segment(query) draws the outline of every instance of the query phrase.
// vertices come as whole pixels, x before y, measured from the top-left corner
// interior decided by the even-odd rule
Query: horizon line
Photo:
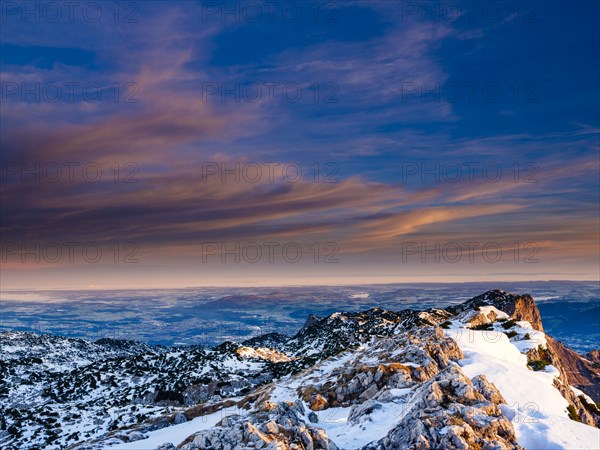
[[[223,285],[202,285],[180,286],[158,287],[121,287],[117,288],[93,287],[71,288],[20,288],[4,289],[0,288],[0,295],[4,292],[38,292],[61,291],[133,291],[181,290],[194,289],[211,289],[215,288],[222,289],[233,288],[231,289],[256,288],[282,288],[289,287],[293,288],[300,287],[308,288],[313,287],[361,287],[393,285],[441,285],[485,283],[535,283],[558,282],[583,283],[589,283],[600,284],[600,280],[549,279],[543,280],[540,279],[536,280],[483,280],[435,282],[418,281],[412,282],[405,281],[393,282],[356,283],[308,284],[269,284],[243,285],[239,284]]]

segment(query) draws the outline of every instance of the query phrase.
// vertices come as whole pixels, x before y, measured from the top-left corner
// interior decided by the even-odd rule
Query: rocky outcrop
[[[586,364],[581,356],[571,350],[563,344],[546,335],[547,349],[539,348],[528,350],[528,359],[543,360],[557,368],[560,374],[555,381],[555,386],[561,394],[572,406],[582,422],[592,426],[600,426],[600,411],[573,392],[570,386],[584,387],[583,391],[598,394],[599,370],[594,370],[593,363]],[[484,293],[460,305],[448,308],[448,310],[456,314],[468,313],[484,306],[492,306],[509,315],[512,320],[521,320],[529,322],[534,330],[543,331],[541,316],[536,304],[530,295],[520,295],[510,294],[498,289]],[[488,317],[475,313],[474,318],[479,318],[479,325],[487,322]]]
[[[451,364],[420,388],[419,392],[400,422],[383,438],[377,442],[367,446],[364,450],[435,449],[461,450],[476,449],[522,449],[517,443],[512,423],[503,416],[499,406],[504,400],[496,388],[482,376],[472,381],[467,378],[457,365]]]
[[[600,366],[596,370],[591,362],[587,362],[581,356],[571,350],[563,344],[546,335],[547,348],[538,348],[529,350],[527,354],[530,360],[543,360],[557,368],[560,374],[555,381],[555,386],[574,409],[582,422],[594,426],[600,426],[600,411],[593,405],[581,398],[570,387],[575,386],[586,392],[598,394],[600,375]],[[534,330],[543,331],[540,313],[531,295],[520,295],[510,294],[500,290],[493,290],[476,297],[462,304],[447,309],[456,314],[467,313],[485,306],[492,306],[509,315],[512,320],[521,320],[529,322]],[[479,319],[475,325],[483,325],[490,318],[478,313],[474,313],[474,319]]]
[[[447,308],[447,310],[455,314],[465,311],[471,310],[483,306],[493,306],[509,315],[514,320],[521,320],[530,322],[533,328],[539,331],[543,331],[541,316],[536,304],[532,297],[528,294],[523,295],[511,294],[499,289],[485,293],[459,305]]]
[[[596,367],[600,368],[600,350],[594,350],[586,354],[586,358]]]
[[[560,342],[548,337],[548,340],[552,347],[556,355],[564,367],[571,384],[588,395],[596,402],[600,402],[600,351],[593,351],[584,356],[575,352]]]
[[[578,371],[578,363],[581,358],[580,355],[574,356],[572,351],[562,344],[547,335],[548,345],[548,350],[552,363],[559,371],[560,375],[555,381],[555,386],[561,393],[564,398],[572,405],[581,421],[592,426],[600,427],[600,412],[595,404],[589,403],[581,396],[575,393],[570,386],[578,386],[577,381],[588,380],[587,376],[594,380],[598,380],[597,375],[591,372]],[[582,369],[586,369],[582,362]]]
[[[198,433],[194,436],[192,441],[180,446],[180,450],[227,450],[258,449],[273,450],[278,449],[337,450],[338,448],[329,438],[323,430],[306,423],[302,418],[305,412],[303,405],[299,402],[291,403],[281,402],[276,404],[268,403],[263,404],[262,408],[246,417],[237,415],[224,418],[216,427]]]
[[[317,323],[322,320],[323,320],[323,317],[320,317],[313,314],[309,314],[303,326],[304,330],[305,329],[309,328]]]
[[[363,402],[375,396],[383,389],[406,388],[429,379],[448,366],[451,361],[457,361],[465,357],[455,341],[445,336],[439,327],[426,327],[413,330],[404,334],[380,339],[373,344],[365,358],[356,358],[332,371],[332,377],[315,384],[304,385],[298,389],[298,395],[315,411],[333,407],[344,407]],[[375,361],[373,356],[378,356]]]

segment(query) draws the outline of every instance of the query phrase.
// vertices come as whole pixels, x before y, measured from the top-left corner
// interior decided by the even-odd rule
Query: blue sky
[[[15,287],[33,283],[38,287],[71,286],[76,272],[79,287],[113,284],[131,287],[146,284],[149,273],[157,287],[233,282],[298,283],[373,281],[504,279],[596,279],[598,275],[599,15],[598,2],[416,2],[391,1],[309,2],[174,2],[120,2],[116,21],[114,2],[98,3],[100,9],[86,1],[57,19],[48,3],[31,2],[28,14],[19,2],[3,2],[0,53],[2,86],[2,234],[9,244],[61,242],[135,242],[143,258],[135,265],[23,261],[13,247],[5,247],[3,282]],[[297,264],[239,263],[202,262],[202,243],[272,242],[336,243],[339,263],[326,265],[302,260]],[[462,260],[451,264],[443,254],[441,263],[418,253],[403,261],[407,242],[426,248],[471,242],[499,244],[510,256],[519,245],[533,244],[537,251],[535,264]],[[19,178],[23,166],[74,163],[103,166],[105,174],[96,182],[63,176],[56,182]],[[203,175],[206,167],[253,169],[255,165],[277,167],[276,180],[261,175],[258,181]],[[117,183],[107,174],[115,164],[134,164],[137,183]],[[302,178],[293,181],[281,176],[280,167],[302,168]]]

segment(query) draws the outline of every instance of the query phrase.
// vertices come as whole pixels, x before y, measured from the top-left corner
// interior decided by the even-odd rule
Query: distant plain
[[[488,290],[498,288],[521,294],[530,293],[538,304],[546,331],[582,354],[600,347],[600,285],[596,282],[546,281],[545,282],[483,283],[395,284],[356,286],[297,286],[270,288],[193,288],[170,290],[2,291],[0,299],[0,331],[17,330],[61,335],[95,340],[104,337],[138,340],[152,344],[171,345],[197,345],[212,346],[227,340],[241,341],[257,335],[274,332],[292,335],[302,326],[309,314],[324,316],[337,311],[358,311],[377,307],[391,310],[439,308],[464,301]]]

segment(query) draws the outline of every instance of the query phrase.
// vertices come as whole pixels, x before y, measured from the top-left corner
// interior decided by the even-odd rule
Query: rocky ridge
[[[163,348],[128,342],[95,342],[19,333],[1,333],[0,348],[11,357],[2,360],[0,402],[0,445],[6,449],[61,448],[93,449],[144,439],[157,430],[200,418],[220,416],[214,425],[160,446],[187,450],[208,449],[390,449],[397,448],[434,449],[520,449],[503,394],[482,374],[469,378],[459,364],[465,357],[449,329],[458,325],[465,329],[498,331],[526,354],[532,369],[556,368],[554,383],[579,420],[590,425],[598,424],[599,415],[591,399],[571,386],[586,387],[573,371],[573,357],[562,363],[570,349],[544,335],[540,314],[532,298],[495,290],[476,297],[460,305],[445,309],[388,311],[377,308],[359,313],[336,313],[324,318],[311,315],[302,329],[292,337],[272,333],[240,343],[225,343],[213,349],[198,347]],[[371,431],[349,436],[339,428],[342,425]],[[58,351],[44,357],[44,344]],[[72,349],[82,359],[64,357]]]

